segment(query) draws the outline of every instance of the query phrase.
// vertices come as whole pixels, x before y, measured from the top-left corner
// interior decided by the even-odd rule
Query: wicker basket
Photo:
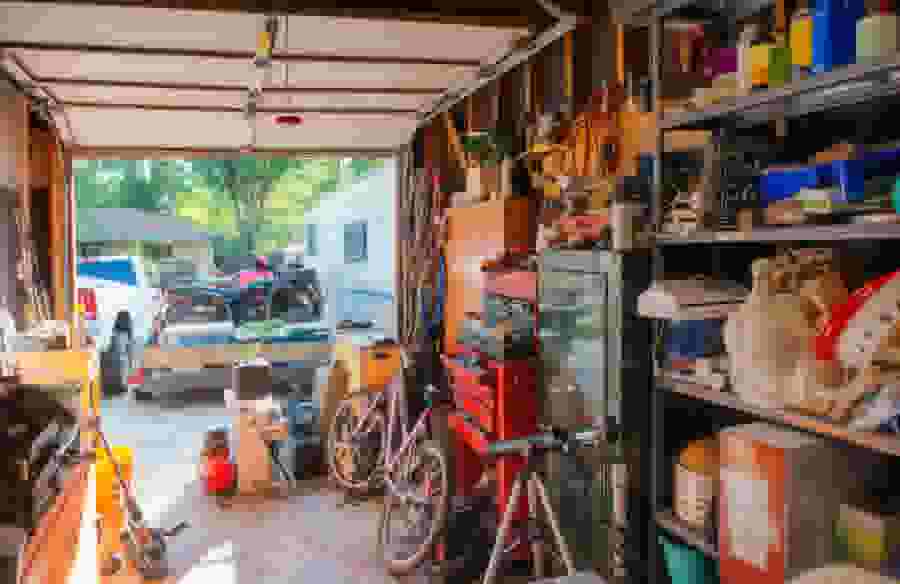
[[[708,526],[714,511],[715,496],[717,489],[716,477],[708,476],[693,472],[680,464],[674,464],[674,510],[677,517],[691,527],[698,529],[704,529]]]

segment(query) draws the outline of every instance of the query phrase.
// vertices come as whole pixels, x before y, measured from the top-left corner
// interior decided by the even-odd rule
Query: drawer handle
[[[382,352],[377,352],[373,353],[373,359],[376,360],[386,360],[390,359],[390,353]]]

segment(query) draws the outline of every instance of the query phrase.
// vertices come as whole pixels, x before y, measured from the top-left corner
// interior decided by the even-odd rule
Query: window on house
[[[94,257],[98,257],[103,255],[103,244],[80,244],[80,256],[85,258]]]
[[[362,262],[367,260],[367,221],[358,221],[344,225],[344,254],[346,263]]]
[[[306,243],[305,250],[307,256],[314,257],[318,255],[318,224],[308,224],[306,227]]]

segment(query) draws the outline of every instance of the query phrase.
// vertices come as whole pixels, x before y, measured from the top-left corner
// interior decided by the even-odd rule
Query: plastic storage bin
[[[660,534],[659,541],[662,546],[666,565],[672,584],[718,584],[718,576],[715,563],[694,548],[672,542],[666,537]]]
[[[724,349],[722,335],[723,320],[714,319],[671,322],[669,331],[666,352],[673,357],[688,359],[702,358],[722,353]]]

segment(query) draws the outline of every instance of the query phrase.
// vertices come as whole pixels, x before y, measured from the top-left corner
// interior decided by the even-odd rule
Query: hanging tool
[[[121,504],[125,515],[125,526],[120,534],[120,538],[125,550],[126,559],[134,565],[144,580],[163,579],[169,575],[166,553],[167,547],[166,543],[190,525],[185,521],[179,522],[175,527],[165,530],[149,527],[146,522],[137,501],[128,484],[124,479],[121,470],[110,445],[98,421],[96,425],[95,432],[112,466],[114,475],[118,483]],[[112,565],[106,567],[105,571],[111,574],[118,573],[123,566],[122,558],[114,556]],[[94,392],[89,392],[92,411],[97,411]]]

